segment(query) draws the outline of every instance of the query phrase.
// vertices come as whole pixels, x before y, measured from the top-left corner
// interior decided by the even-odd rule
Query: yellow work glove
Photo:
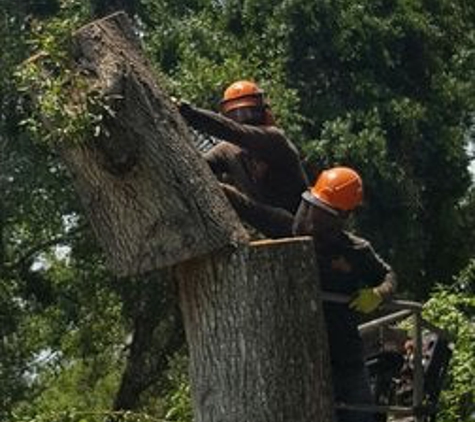
[[[380,294],[375,289],[371,288],[364,288],[359,290],[355,298],[350,302],[349,307],[354,310],[363,313],[370,313],[377,309],[383,300]]]

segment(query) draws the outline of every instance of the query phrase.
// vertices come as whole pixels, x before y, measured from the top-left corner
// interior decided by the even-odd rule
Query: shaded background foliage
[[[473,298],[473,290],[453,290],[454,276],[467,267],[458,278],[473,287],[473,264],[469,264],[475,249],[474,190],[469,171],[469,145],[473,145],[475,94],[475,4],[462,0],[320,0],[311,2],[303,0],[181,0],[30,0],[26,1],[0,0],[0,129],[0,419],[8,420],[13,411],[25,418],[67,410],[142,409],[177,420],[188,412],[174,392],[186,389],[176,369],[183,358],[183,338],[172,285],[165,274],[152,274],[137,280],[115,280],[106,269],[64,169],[43,140],[22,129],[20,122],[32,114],[28,98],[16,85],[14,75],[19,65],[33,53],[38,42],[51,42],[50,33],[69,19],[82,23],[124,8],[133,18],[151,62],[163,73],[169,92],[199,105],[216,109],[223,89],[234,79],[255,79],[267,92],[278,121],[301,150],[311,181],[322,168],[342,163],[357,168],[365,179],[366,203],[354,223],[398,270],[404,296],[424,300],[432,296],[432,317],[457,314],[440,291],[453,295],[450,304],[465,295]],[[451,320],[461,331],[473,324],[473,307],[464,307],[464,317]],[[468,354],[473,337],[465,333],[459,349]],[[466,396],[467,379],[462,386],[455,385],[453,394]],[[435,293],[431,293],[437,283],[448,286]],[[447,420],[457,420],[448,406]]]

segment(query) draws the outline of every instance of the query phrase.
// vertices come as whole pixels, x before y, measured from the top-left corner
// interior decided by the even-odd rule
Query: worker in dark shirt
[[[345,223],[350,213],[361,204],[363,195],[363,185],[360,176],[352,169],[345,167],[336,167],[321,173],[315,185],[303,194],[303,200],[295,217],[293,230],[296,235],[313,235],[323,291],[346,295],[353,299],[348,303],[324,302],[324,312],[327,329],[334,384],[335,401],[350,404],[372,403],[372,397],[364,364],[363,345],[358,329],[358,313],[369,313],[377,309],[382,302],[393,294],[396,288],[396,279],[392,270],[375,252],[369,242],[344,230]],[[337,415],[338,422],[367,422],[375,420],[372,413],[344,410],[338,410]]]
[[[361,204],[363,196],[363,185],[360,176],[352,169],[345,167],[336,167],[322,172],[313,187],[303,193],[299,208],[295,216],[284,210],[252,202],[252,200],[238,195],[228,195],[231,201],[239,201],[244,219],[256,227],[271,227],[282,235],[309,235],[313,237],[321,284],[323,291],[343,295],[352,299],[344,303],[324,302],[324,314],[326,323],[333,377],[335,401],[350,404],[372,404],[372,397],[364,363],[362,340],[358,332],[359,313],[365,314],[374,311],[386,299],[390,298],[396,289],[396,279],[392,270],[375,252],[369,242],[345,230],[345,224],[351,212]],[[337,415],[337,422],[370,422],[374,420],[372,413],[344,410],[338,410]]]
[[[193,128],[223,141],[206,153],[205,158],[221,183],[235,188],[228,191],[228,196],[233,195],[235,191],[260,203],[274,207],[281,208],[293,214],[296,212],[302,192],[308,187],[307,179],[301,165],[298,151],[285,135],[283,131],[275,126],[273,117],[263,92],[253,81],[238,81],[229,86],[225,91],[221,106],[221,114],[195,107],[185,102],[179,104],[179,112]],[[240,208],[235,209],[240,216]],[[267,235],[272,236],[268,231]]]

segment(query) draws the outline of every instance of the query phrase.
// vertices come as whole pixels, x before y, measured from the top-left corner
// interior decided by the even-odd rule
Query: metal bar
[[[424,391],[424,375],[422,343],[422,328],[425,323],[430,328],[434,328],[424,321],[421,316],[422,308],[422,304],[416,302],[400,300],[392,300],[383,304],[382,308],[388,310],[398,310],[400,311],[368,322],[359,326],[360,332],[369,331],[381,325],[390,323],[414,314],[414,322],[413,333],[414,345],[413,364],[414,368],[413,377],[413,407],[383,406],[359,404],[351,404],[340,403],[336,404],[336,408],[341,409],[352,410],[375,413],[392,413],[400,415],[414,416],[414,422],[423,422],[423,417],[421,412],[415,409],[423,409]],[[329,292],[322,292],[322,300],[335,303],[348,304],[352,297]]]
[[[424,395],[424,371],[422,359],[423,359],[422,342],[422,319],[421,314],[418,312],[414,314],[414,356],[413,363],[414,367],[413,382],[413,406],[418,409],[422,406]],[[423,421],[422,417],[415,415],[415,422],[421,422]]]
[[[394,310],[409,309],[415,311],[422,311],[422,305],[417,302],[402,300],[391,300],[382,304],[382,309]],[[330,292],[322,291],[322,297],[323,301],[337,303],[346,304],[350,302],[351,296]]]
[[[363,324],[360,324],[358,327],[360,334],[377,328],[383,325],[389,324],[396,321],[406,318],[414,312],[411,310],[402,310],[397,312],[375,319]]]
[[[336,403],[335,406],[336,409],[345,410],[349,410],[365,412],[370,413],[389,413],[404,416],[410,416],[415,413],[415,409],[412,407],[390,406],[377,405],[365,404],[354,404],[340,403]]]
[[[423,305],[420,303],[412,301],[402,300],[392,300],[382,304],[382,306],[386,309],[409,309],[415,311],[422,311]]]

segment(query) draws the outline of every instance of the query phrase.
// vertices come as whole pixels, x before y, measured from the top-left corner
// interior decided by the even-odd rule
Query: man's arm
[[[287,237],[292,236],[293,215],[289,212],[281,208],[272,207],[256,201],[246,196],[232,186],[227,184],[221,183],[224,192],[241,219],[257,229],[263,234],[272,238]]]
[[[384,300],[391,298],[397,290],[397,278],[395,273],[392,269],[374,250],[369,242],[365,242],[363,254],[363,270],[367,275],[368,286],[373,288]]]
[[[214,174],[219,175],[228,171],[229,155],[228,149],[222,144],[224,143],[220,143],[210,149],[210,150],[203,154],[203,156],[212,170]]]
[[[204,154],[204,157],[214,173],[220,181],[234,186],[247,195],[256,199],[260,198],[260,194],[256,186],[252,181],[243,166],[241,155],[243,151],[238,147],[225,141],[220,143]]]
[[[365,240],[349,234],[348,238],[352,243],[352,252],[355,268],[362,283],[353,299],[349,304],[350,309],[363,313],[369,313],[377,309],[382,302],[389,299],[395,292],[397,286],[396,277],[390,266],[382,260],[369,243]]]
[[[390,270],[385,276],[383,280],[379,285],[374,288],[380,295],[384,300],[388,300],[393,296],[397,289],[397,279],[396,275],[394,271]]]
[[[257,126],[241,124],[220,114],[211,111],[198,108],[186,103],[181,103],[179,107],[180,113],[191,126],[196,129],[218,138],[222,139],[260,154],[265,154],[270,151],[278,154],[281,148],[293,148],[281,130],[273,126]]]

